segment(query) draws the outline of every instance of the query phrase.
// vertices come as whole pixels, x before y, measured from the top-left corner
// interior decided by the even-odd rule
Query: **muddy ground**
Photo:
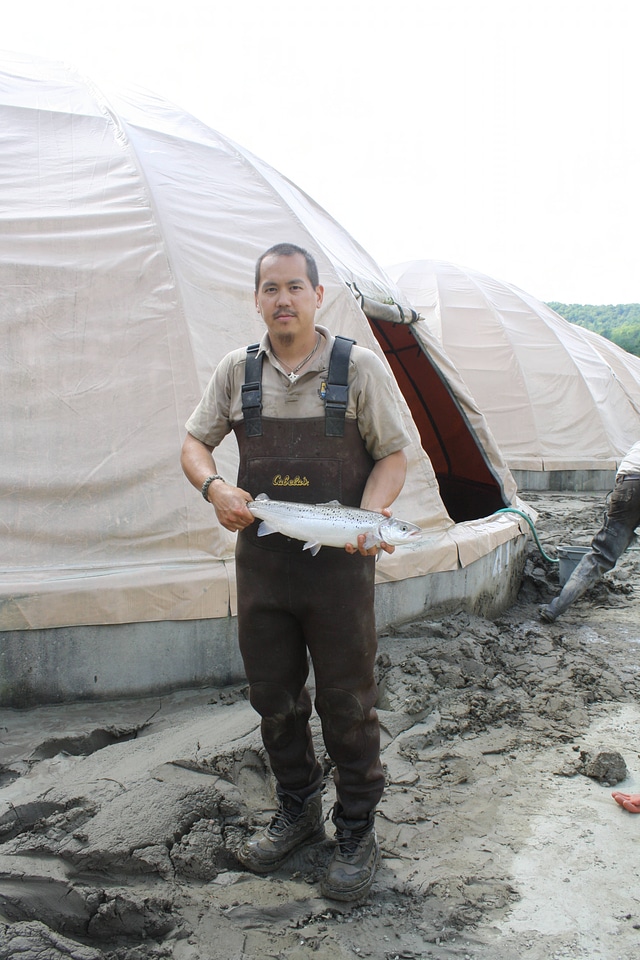
[[[273,876],[258,878],[240,869],[232,853],[244,836],[268,818],[274,802],[272,784],[244,686],[185,692],[161,699],[0,711],[0,960],[249,960],[465,958],[476,960],[627,959],[640,954],[640,817],[623,812],[610,797],[611,786],[640,791],[640,553],[635,549],[555,625],[537,620],[537,606],[558,592],[558,566],[546,561],[532,539],[518,603],[492,621],[461,612],[406,623],[381,639],[378,662],[383,755],[389,783],[377,817],[383,857],[370,898],[355,906],[322,899],[318,881],[331,853],[331,840],[298,853]],[[554,557],[558,544],[586,545],[601,522],[602,495],[526,494],[539,515],[536,525],[544,551]],[[326,812],[334,801],[327,761]],[[319,728],[314,718],[318,750],[323,753]]]

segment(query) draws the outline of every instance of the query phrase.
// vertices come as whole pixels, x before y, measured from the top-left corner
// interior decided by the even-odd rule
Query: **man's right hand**
[[[251,524],[255,518],[245,505],[254,498],[247,491],[222,481],[215,480],[208,488],[208,498],[214,507],[218,521],[223,527],[232,532],[236,532],[243,529]]]
[[[255,519],[245,505],[253,499],[247,491],[218,479],[211,482],[206,493],[210,503],[214,506],[218,520],[223,527],[232,532],[244,529]],[[205,480],[218,472],[212,453],[213,449],[187,432],[181,451],[181,465],[187,478],[196,489],[201,490]]]

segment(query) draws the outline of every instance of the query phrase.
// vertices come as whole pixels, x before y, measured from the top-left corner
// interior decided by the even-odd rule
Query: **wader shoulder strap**
[[[348,400],[348,382],[349,360],[352,347],[355,341],[341,336],[336,336],[330,359],[327,388],[325,395],[325,435],[339,437],[344,435],[344,424]]]
[[[252,344],[246,348],[245,381],[242,387],[242,408],[246,435],[253,437],[262,436],[261,412],[262,408],[262,372],[263,354],[258,355],[260,344]]]

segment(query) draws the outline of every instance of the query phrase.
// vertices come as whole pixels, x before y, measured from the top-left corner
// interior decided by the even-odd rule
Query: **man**
[[[612,492],[604,523],[592,540],[589,552],[583,557],[565,584],[560,594],[551,603],[540,608],[540,618],[546,622],[553,622],[561,614],[606,572],[613,569],[617,561],[633,540],[635,528],[640,524],[640,441],[638,441],[625,456],[617,470],[615,487]]]
[[[374,614],[374,548],[365,550],[363,537],[343,550],[324,546],[314,557],[300,543],[277,534],[258,538],[247,503],[263,492],[275,499],[314,503],[333,501],[386,513],[403,486],[406,470],[405,448],[408,442],[386,369],[374,353],[333,335],[314,321],[324,293],[313,257],[293,244],[277,244],[260,257],[256,266],[255,305],[267,328],[260,344],[228,354],[217,367],[200,403],[188,421],[181,462],[186,476],[214,507],[219,522],[228,530],[239,532],[236,550],[239,642],[253,707],[261,716],[261,733],[276,781],[279,809],[268,827],[245,842],[237,856],[251,871],[268,874],[303,844],[321,841],[325,836],[321,802],[322,770],[315,755],[309,724],[312,707],[307,685],[309,654],[314,666],[316,708],[321,721],[325,746],[333,762],[336,800],[333,812],[337,844],[322,885],[324,896],[345,901],[362,898],[371,887],[379,856],[373,816],[385,783],[380,759],[374,666],[377,648]],[[212,452],[231,429],[238,440],[240,459],[237,486],[217,475]]]

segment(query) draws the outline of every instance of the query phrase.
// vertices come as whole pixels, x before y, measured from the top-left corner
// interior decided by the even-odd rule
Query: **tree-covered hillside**
[[[567,320],[602,335],[630,353],[640,357],[640,304],[596,305],[568,304],[549,302],[548,306]]]

